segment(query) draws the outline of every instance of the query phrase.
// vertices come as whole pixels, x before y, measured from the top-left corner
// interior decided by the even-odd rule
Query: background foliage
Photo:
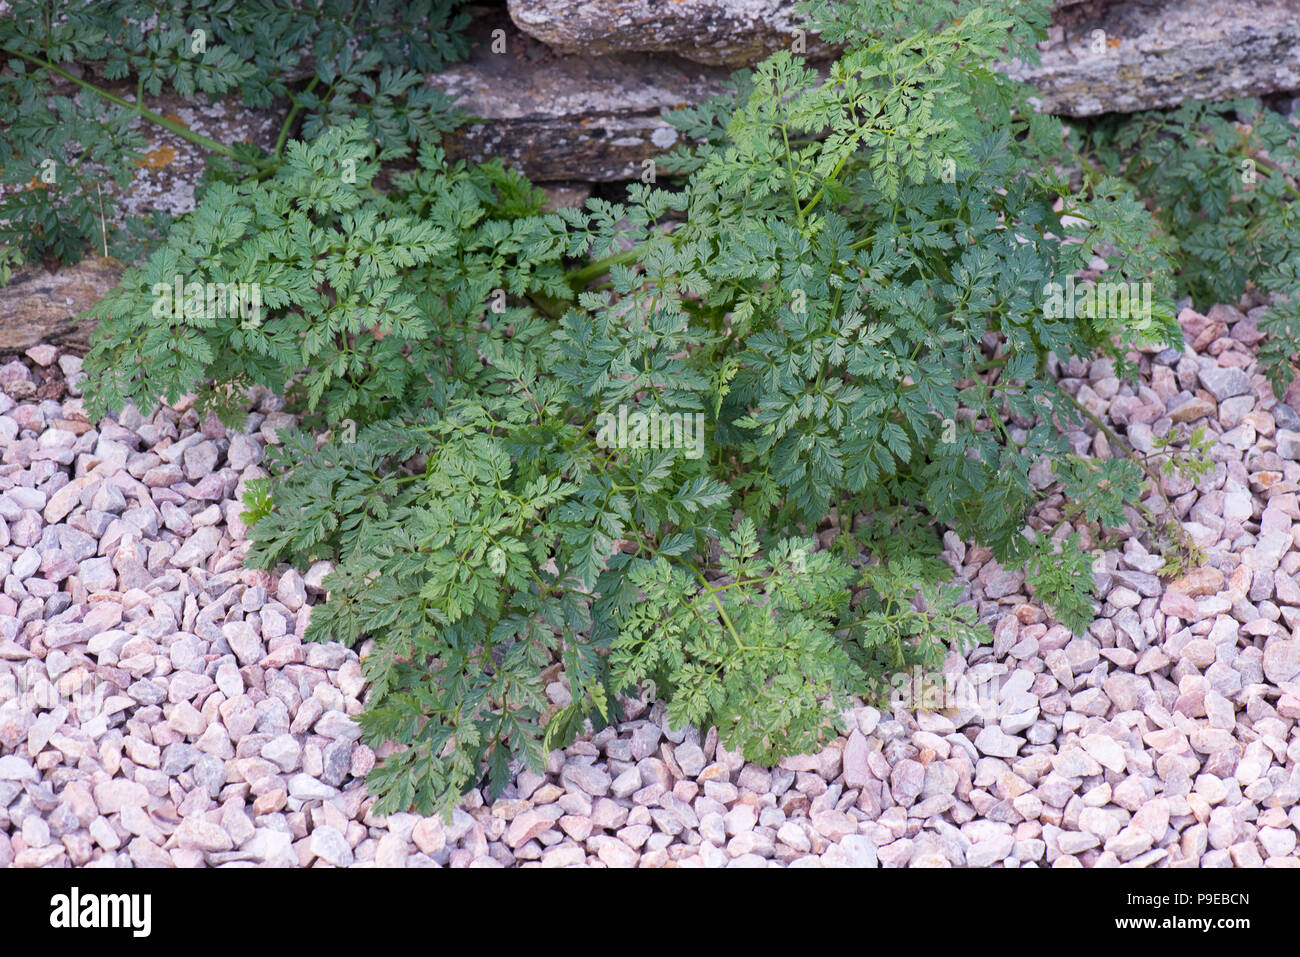
[[[110,253],[134,259],[133,245],[156,238],[166,227],[165,217],[128,217],[125,228],[104,236],[117,212],[114,194],[94,187],[111,178],[121,190],[129,186],[146,143],[139,126],[143,119],[214,151],[214,167],[243,177],[275,168],[291,127],[310,139],[331,125],[361,118],[386,159],[407,155],[411,143],[432,142],[451,125],[448,98],[424,84],[422,75],[466,54],[462,30],[469,18],[449,0],[351,2],[346,0],[201,0],[182,4],[163,0],[77,0],[56,4],[32,0],[13,0],[0,28],[0,183],[18,187],[0,201],[0,240],[30,260],[75,261],[107,241]],[[272,156],[248,144],[225,144],[210,140],[147,108],[146,98],[167,91],[181,96],[238,94],[245,106],[264,107],[287,100],[291,105]],[[53,160],[54,183],[40,179]]]

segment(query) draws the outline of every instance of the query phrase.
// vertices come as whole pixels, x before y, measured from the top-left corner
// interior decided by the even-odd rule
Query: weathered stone
[[[29,780],[34,781],[39,780],[39,774],[25,758],[17,755],[0,756],[0,781],[18,781]]]
[[[175,836],[179,846],[193,848],[209,852],[218,852],[232,849],[234,843],[228,834],[220,827],[202,818],[186,818],[177,829]]]
[[[1215,594],[1224,587],[1225,578],[1221,570],[1210,566],[1204,566],[1189,571],[1169,585],[1169,589],[1191,598],[1195,598]]]
[[[1243,370],[1233,367],[1222,367],[1215,365],[1202,365],[1197,372],[1202,385],[1220,401],[1231,397],[1248,393],[1251,389],[1250,379]]]
[[[126,806],[144,807],[148,805],[149,794],[143,785],[122,779],[114,779],[94,786],[94,800],[101,814],[119,813]]]
[[[118,284],[123,266],[115,260],[93,256],[73,265],[63,265],[54,273],[37,264],[20,269],[0,292],[0,354],[19,352],[42,343],[67,345],[86,348],[94,323],[77,319],[79,314],[101,299]]]
[[[648,0],[509,0],[509,14],[518,28],[560,53],[594,56],[631,52],[675,53],[701,63],[738,67],[756,62],[775,50],[791,47],[802,20],[794,14],[792,0],[695,0],[689,3],[658,3]],[[804,45],[810,55],[828,52],[812,35],[804,35]]]
[[[561,777],[564,783],[577,788],[592,796],[597,797],[607,794],[612,783],[608,773],[600,768],[589,765],[579,764],[569,764],[564,767]]]
[[[513,849],[544,834],[555,826],[555,818],[536,810],[528,810],[514,818],[506,832],[505,839],[507,845]]]
[[[1128,112],[1170,106],[1192,97],[1213,101],[1300,88],[1300,25],[1288,0],[1257,0],[1249,5],[1220,3],[1215,0],[1181,0],[1177,3],[1111,3],[1100,15],[1087,18],[1069,31],[1069,42],[1058,42],[1041,54],[1041,65],[1017,64],[1007,72],[1037,88],[1045,111],[1086,117],[1106,112]],[[1092,47],[1092,30],[1103,30],[1101,52]]]
[[[1277,684],[1290,681],[1300,674],[1300,639],[1285,639],[1275,638],[1269,640],[1265,647],[1263,666],[1265,674],[1269,680]]]
[[[1006,734],[997,727],[991,726],[983,729],[976,738],[975,747],[983,754],[998,757],[1007,758],[1014,757],[1024,743],[1024,739]]]
[[[676,135],[657,116],[662,109],[699,102],[726,78],[726,68],[690,64],[687,58],[709,64],[750,65],[767,52],[793,44],[792,0],[701,0],[688,4],[657,4],[647,0],[511,0],[510,9],[521,34],[507,21],[485,16],[470,28],[479,41],[470,60],[432,77],[433,84],[459,98],[467,112],[484,121],[457,133],[451,145],[453,152],[477,157],[503,153],[536,180],[631,179],[641,173],[641,162],[663,152]],[[1247,9],[1202,0],[1186,0],[1181,4],[1111,3],[1097,20],[1069,26],[1068,41],[1056,41],[1043,52],[1041,65],[1013,64],[1008,72],[1037,87],[1045,110],[1076,115],[1167,106],[1189,98],[1218,99],[1300,87],[1300,29],[1284,0],[1263,0]],[[550,59],[543,70],[530,65],[545,55],[533,37],[574,55]],[[491,29],[506,29],[506,54],[492,53]],[[1102,53],[1092,53],[1091,29],[1103,29],[1108,39]],[[811,32],[802,39],[813,57],[826,52]]]
[[[546,69],[519,66],[546,52],[537,42],[488,17],[470,29],[484,32],[467,61],[452,65],[429,79],[432,85],[457,99],[459,107],[477,120],[447,137],[452,156],[482,159],[498,156],[536,181],[574,180],[608,181],[641,177],[642,161],[669,152],[679,141],[678,133],[659,116],[665,110],[696,103],[722,92],[730,70],[704,66],[673,57],[629,54],[598,57],[576,56],[549,60]],[[506,29],[511,56],[493,55],[487,33],[492,27]]]
[[[349,867],[353,862],[353,852],[346,839],[336,828],[329,826],[315,828],[311,835],[310,845],[311,853],[336,867]]]

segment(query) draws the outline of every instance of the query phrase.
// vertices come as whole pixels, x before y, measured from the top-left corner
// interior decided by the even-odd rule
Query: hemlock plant
[[[693,145],[659,161],[675,187],[632,186],[627,201],[543,214],[541,191],[499,164],[450,163],[424,126],[383,127],[368,89],[335,110],[297,93],[294,108],[317,118],[274,155],[218,169],[192,213],[92,311],[99,328],[87,361],[92,415],[198,391],[199,406],[237,421],[245,388],[259,384],[286,393],[310,430],[285,435],[246,497],[253,565],[334,561],[307,637],[353,644],[372,638],[364,740],[398,745],[368,779],[382,809],[448,810],[485,775],[499,789],[519,762],[539,771],[548,750],[620,717],[619,697],[651,682],[675,723],[717,724],[724,742],[760,762],[812,749],[838,731],[852,695],[878,696],[891,676],[989,638],[938,558],[945,526],[1017,567],[1061,622],[1079,632],[1092,622],[1091,558],[1068,520],[1104,533],[1156,513],[1136,508],[1152,464],[1135,456],[1093,460],[1072,452],[1064,433],[1090,415],[1053,381],[1051,358],[1110,356],[1128,374],[1133,347],[1182,341],[1171,301],[1171,241],[1129,183],[1091,168],[1075,188],[1061,171],[1071,160],[1059,123],[1028,111],[1024,89],[992,69],[1007,56],[1033,57],[1048,3],[987,3],[855,1],[807,5],[813,25],[845,52],[823,75],[786,51],[735,77],[730,94],[668,117]],[[1045,309],[1048,290],[1105,257],[1103,304],[1151,302],[1151,308]],[[1045,456],[1070,503],[1057,527],[1035,534],[1025,519],[1041,497],[1028,472]],[[204,297],[158,296],[175,282],[257,287],[260,309],[211,308]],[[262,69],[237,73],[251,53],[232,42],[237,81],[276,96]],[[572,703],[550,705],[543,675],[558,660]],[[382,163],[404,153],[415,160],[377,188]],[[685,438],[685,422],[704,425],[703,453]]]

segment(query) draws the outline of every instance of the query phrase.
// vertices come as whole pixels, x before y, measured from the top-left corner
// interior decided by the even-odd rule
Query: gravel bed
[[[630,702],[627,721],[551,754],[544,776],[523,772],[497,802],[472,792],[448,822],[409,814],[374,815],[362,780],[377,760],[353,721],[367,693],[356,651],[301,640],[327,566],[272,574],[245,569],[240,497],[276,431],[293,422],[276,396],[260,393],[244,433],[199,420],[188,404],[91,423],[82,412],[79,359],[42,345],[0,366],[0,865],[24,866],[759,866],[1296,866],[1300,810],[1300,432],[1300,392],[1279,404],[1252,363],[1259,334],[1252,316],[1222,305],[1180,315],[1188,347],[1143,355],[1141,388],[1121,385],[1106,360],[1061,367],[1063,385],[1141,450],[1178,422],[1209,427],[1213,468],[1200,482],[1169,477],[1165,490],[1206,562],[1169,584],[1156,575],[1163,561],[1134,537],[1098,564],[1099,616],[1085,635],[1072,636],[1027,595],[1022,578],[948,534],[945,553],[995,641],[945,662],[945,686],[978,692],[934,712],[854,708],[849,733],[822,751],[763,769],[718,745],[717,734],[667,728],[662,706]],[[1107,451],[1106,437],[1091,430],[1070,435],[1078,451]],[[1060,498],[1043,503],[1038,516],[1051,522]],[[554,682],[547,692],[562,705],[566,689]]]

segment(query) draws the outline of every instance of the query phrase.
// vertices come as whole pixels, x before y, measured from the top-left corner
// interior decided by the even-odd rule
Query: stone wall
[[[789,0],[509,0],[506,9],[490,10],[475,23],[476,42],[469,60],[430,80],[456,96],[478,121],[459,134],[454,150],[472,157],[503,155],[538,180],[616,181],[633,177],[643,161],[674,145],[676,133],[658,117],[665,108],[695,103],[716,93],[731,71],[795,41],[797,24]],[[1042,63],[1008,65],[1008,72],[1039,89],[1038,108],[1071,117],[1168,106],[1188,98],[1220,99],[1300,89],[1300,17],[1295,0],[1059,0],[1050,39],[1040,46]],[[810,57],[831,52],[810,35],[802,37]]]

